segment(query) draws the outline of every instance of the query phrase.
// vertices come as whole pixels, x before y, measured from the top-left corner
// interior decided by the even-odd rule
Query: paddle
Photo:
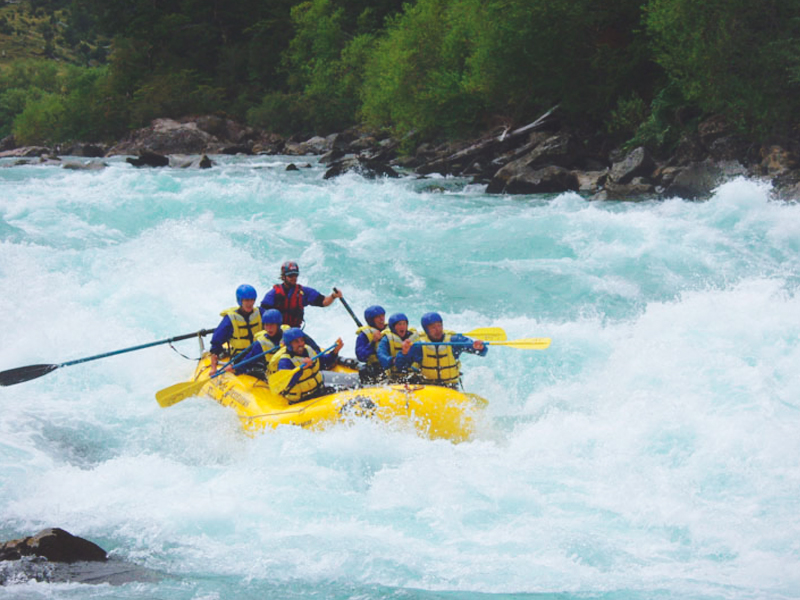
[[[547,349],[551,343],[551,338],[525,338],[523,339],[504,341],[486,341],[484,345],[503,346],[526,350],[540,350]],[[472,346],[474,342],[417,342],[413,345],[425,345],[440,346],[444,345],[457,346]]]
[[[195,396],[210,380],[224,373],[226,368],[233,363],[232,359],[216,371],[207,379],[203,379],[187,382],[181,382],[168,387],[161,390],[156,393],[156,399],[159,405],[166,408],[175,404],[187,398]],[[235,364],[236,369],[259,358],[276,351],[281,346],[277,346],[273,348]]]
[[[486,341],[498,342],[507,340],[506,332],[502,328],[496,327],[487,327],[483,328],[479,328],[463,334],[462,335]]]
[[[305,364],[291,370],[280,370],[269,376],[269,383],[270,391],[275,394],[279,394],[284,391],[291,381],[295,374],[307,366]],[[334,344],[316,355],[310,358],[312,362],[335,348],[338,344]]]
[[[346,301],[343,296],[339,298],[341,302],[355,322],[359,328],[363,326],[358,318],[350,307]],[[336,293],[340,292],[334,286],[333,291]]]
[[[69,366],[129,352],[199,336],[205,336],[213,333],[215,329],[204,329],[197,332],[177,336],[167,339],[118,350],[57,364],[39,364],[20,367],[0,372],[0,386],[8,386],[34,379],[45,375],[61,367]]]

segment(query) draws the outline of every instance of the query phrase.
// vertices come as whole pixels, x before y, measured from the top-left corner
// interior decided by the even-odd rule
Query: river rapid
[[[45,166],[0,167],[0,370],[37,363],[59,363],[216,326],[239,284],[252,283],[263,297],[286,259],[300,263],[300,281],[328,294],[335,285],[359,314],[371,303],[408,314],[414,327],[429,309],[441,312],[449,330],[503,327],[510,338],[551,337],[553,345],[543,352],[494,347],[485,358],[464,355],[465,388],[490,400],[478,438],[465,444],[426,440],[402,429],[363,420],[321,432],[284,427],[248,438],[231,411],[199,397],[162,410],[153,397],[157,390],[189,378],[195,364],[166,345],[68,367],[0,391],[0,539],[12,539],[55,525],[96,542],[117,558],[157,572],[153,581],[95,585],[17,580],[0,588],[3,598],[155,598],[170,600],[246,598],[391,599],[800,599],[800,204],[771,200],[767,186],[743,179],[723,184],[708,201],[591,202],[579,196],[491,196],[459,179],[365,181],[354,174],[324,182],[322,165],[287,173],[288,157],[221,157],[213,170],[137,170],[116,157],[104,171],[71,171]],[[345,355],[354,356],[354,322],[339,303],[306,311],[307,331],[325,347],[342,335]],[[200,356],[196,340],[174,344],[190,360]]]

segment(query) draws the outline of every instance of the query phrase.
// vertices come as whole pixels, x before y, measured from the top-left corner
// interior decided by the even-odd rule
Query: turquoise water
[[[721,186],[707,202],[597,203],[572,194],[550,197],[490,196],[458,179],[365,181],[353,175],[323,182],[321,166],[286,173],[289,157],[225,158],[212,171],[136,170],[117,158],[101,172],[78,172],[40,166],[0,167],[0,370],[36,363],[58,363],[215,326],[238,284],[249,281],[263,296],[286,259],[299,261],[302,282],[326,292],[337,285],[357,312],[376,302],[415,321],[428,309],[441,312],[449,329],[502,326],[511,337],[552,337],[546,352],[494,347],[486,358],[464,357],[465,387],[491,400],[478,440],[461,444],[423,440],[404,430],[365,421],[319,433],[287,427],[249,439],[228,410],[199,397],[162,410],[154,400],[155,391],[189,377],[194,364],[164,346],[59,369],[45,377],[0,390],[0,539],[11,539],[55,525],[97,542],[115,556],[159,572],[160,581],[117,586],[20,582],[0,588],[8,598],[157,598],[161,599],[292,598],[348,599],[635,598],[800,598],[800,205],[771,200],[766,186],[742,179]],[[342,305],[307,311],[307,330],[325,346],[341,334],[352,356],[355,326]],[[189,358],[200,355],[196,340],[175,344]]]

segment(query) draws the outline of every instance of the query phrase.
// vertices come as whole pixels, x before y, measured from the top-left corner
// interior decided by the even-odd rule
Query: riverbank
[[[470,178],[473,183],[485,185],[487,194],[547,194],[573,191],[595,200],[626,200],[659,197],[706,198],[722,183],[740,176],[770,182],[778,199],[800,198],[800,150],[792,140],[757,145],[741,137],[722,118],[711,118],[699,124],[696,134],[686,134],[669,156],[658,156],[642,146],[629,149],[614,147],[603,136],[583,134],[561,123],[556,107],[533,122],[517,128],[497,128],[476,139],[451,141],[437,145],[425,143],[408,152],[407,144],[386,134],[357,127],[324,137],[286,138],[212,115],[180,120],[155,119],[149,127],[137,130],[113,145],[79,143],[52,147],[16,147],[12,137],[0,141],[0,158],[15,157],[25,161],[35,160],[73,168],[102,168],[102,163],[62,161],[56,157],[100,158],[118,155],[130,155],[129,162],[138,167],[210,168],[214,164],[209,155],[258,155],[321,156],[320,161],[328,166],[326,179],[354,170],[367,178],[400,176],[404,172],[423,177],[435,174]]]

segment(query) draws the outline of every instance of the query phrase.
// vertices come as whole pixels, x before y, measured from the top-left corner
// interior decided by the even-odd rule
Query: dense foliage
[[[0,136],[13,132],[21,143],[112,139],[157,117],[212,113],[223,114],[282,133],[323,134],[362,122],[421,140],[466,135],[494,126],[524,123],[558,103],[565,118],[590,131],[601,131],[617,140],[667,147],[675,142],[681,131],[697,122],[684,116],[721,114],[752,139],[792,131],[800,122],[800,3],[788,0],[765,0],[757,4],[740,0],[621,0],[611,3],[577,0],[274,0],[23,0],[15,14],[3,13],[0,23],[0,44],[10,45],[21,30],[17,24],[35,18],[44,50],[37,59],[7,61],[0,71]]]

